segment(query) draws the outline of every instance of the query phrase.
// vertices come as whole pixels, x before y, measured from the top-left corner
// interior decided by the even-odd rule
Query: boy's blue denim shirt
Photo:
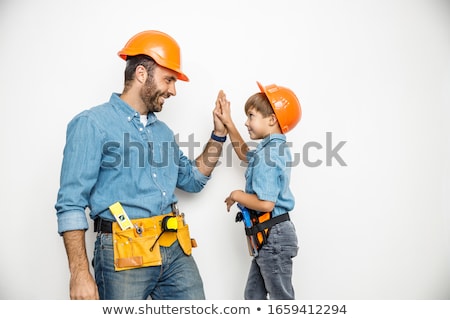
[[[252,150],[247,153],[248,167],[245,174],[246,180],[246,186],[245,190],[247,193],[256,194],[260,200],[264,200],[274,202],[273,217],[277,216],[290,211],[294,208],[295,203],[295,199],[289,187],[292,158],[290,149],[286,142],[286,138],[284,134],[272,134],[263,139],[257,146],[256,149]]]
[[[151,112],[148,116],[148,123],[144,126],[140,120],[140,114],[123,101],[118,93],[113,93],[108,102],[80,113],[68,124],[60,180],[60,186],[55,207],[57,213],[58,231],[61,235],[64,231],[89,229],[85,210],[89,208],[91,219],[99,218],[114,221],[108,207],[119,200],[130,219],[150,217],[170,212],[172,203],[178,202],[174,192],[176,188],[189,192],[200,192],[210,178],[200,173],[193,160],[188,159],[179,148],[172,131]]]

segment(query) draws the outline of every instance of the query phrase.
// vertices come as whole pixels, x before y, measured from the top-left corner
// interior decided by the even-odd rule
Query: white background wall
[[[347,164],[346,168],[333,160],[332,166],[307,167],[302,161],[292,169],[292,189],[296,197],[296,207],[292,215],[297,227],[300,244],[299,256],[295,260],[294,283],[298,299],[450,299],[450,129],[450,2],[445,0],[293,1],[284,0],[228,1],[116,1],[0,0],[0,95],[1,169],[0,299],[68,299],[69,272],[62,240],[58,234],[54,206],[59,185],[59,175],[67,122],[80,111],[108,100],[111,93],[122,91],[124,62],[115,54],[133,34],[146,29],[159,29],[172,35],[182,47],[184,70],[192,81],[177,83],[177,96],[168,100],[160,116],[185,142],[191,133],[202,146],[193,149],[193,157],[199,154],[212,129],[211,113],[218,90],[224,89],[232,103],[233,115],[245,138],[243,105],[248,96],[257,91],[256,80],[266,84],[275,83],[289,87],[299,96],[304,111],[302,121],[288,136],[294,153],[303,157],[303,146],[312,141],[324,145],[322,150],[310,149],[309,161],[325,160],[325,132],[332,132],[333,145],[346,141],[339,153]],[[244,186],[243,169],[228,147],[210,182],[201,194],[189,195],[179,192],[180,203],[199,245],[194,251],[203,278],[208,299],[242,299],[249,261],[242,225],[234,222],[235,209],[228,215],[223,201],[230,191]],[[89,252],[91,257],[94,233],[88,232]]]

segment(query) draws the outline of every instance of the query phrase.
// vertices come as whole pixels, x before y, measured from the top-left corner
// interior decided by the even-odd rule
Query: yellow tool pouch
[[[134,227],[124,230],[121,229],[118,223],[114,222],[112,225],[112,232],[114,252],[114,260],[115,270],[119,271],[136,268],[161,265],[162,261],[160,250],[160,246],[170,246],[178,239],[180,245],[186,255],[191,255],[192,248],[188,225],[184,223],[182,216],[175,216],[171,213],[165,215],[149,218],[135,219],[131,220]],[[163,220],[169,222],[170,229],[166,230],[162,225]],[[177,220],[168,220],[168,218]]]

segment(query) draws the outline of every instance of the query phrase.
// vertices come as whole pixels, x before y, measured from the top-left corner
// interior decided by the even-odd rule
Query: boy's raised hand
[[[216,134],[220,136],[224,136],[227,135],[227,129],[224,124],[220,116],[222,113],[222,109],[220,99],[223,99],[224,94],[222,90],[220,90],[217,98],[213,112],[214,130]]]
[[[232,119],[231,114],[230,102],[228,101],[224,92],[220,89],[216,102],[216,107],[214,113],[215,118],[219,119],[223,125],[226,129],[231,140],[235,151],[239,159],[247,163],[246,153],[247,154],[249,148],[242,138]]]
[[[227,127],[232,124],[231,114],[230,107],[230,102],[227,100],[226,95],[223,91],[224,90],[220,90],[217,98],[216,103],[215,114],[218,118],[224,125],[226,127]]]

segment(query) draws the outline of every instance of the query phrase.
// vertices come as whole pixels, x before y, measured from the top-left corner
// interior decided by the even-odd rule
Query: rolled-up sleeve
[[[57,217],[58,229],[58,233],[61,234],[66,231],[75,230],[84,230],[88,229],[88,223],[85,210],[89,205],[89,196],[96,183],[101,163],[101,148],[102,134],[95,125],[92,119],[91,120],[85,111],[73,119],[68,125],[66,135],[66,144],[64,150],[60,178],[60,185],[55,206]]]

